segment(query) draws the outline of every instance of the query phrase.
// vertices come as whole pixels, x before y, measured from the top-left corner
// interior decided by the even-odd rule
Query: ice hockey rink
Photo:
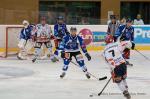
[[[89,72],[98,77],[108,76],[108,79],[101,81],[97,81],[95,78],[87,79],[82,71],[76,66],[70,63],[70,66],[68,71],[67,74],[64,79],[60,79],[59,76],[60,75],[62,71],[61,71],[63,64],[62,60],[59,61],[61,62],[53,63],[49,61],[51,60],[39,60],[35,63],[32,63],[31,60],[17,60],[17,58],[16,57],[0,58],[0,99],[93,99],[125,99],[116,85],[111,81],[100,97],[98,96],[89,97],[90,94],[95,94],[99,93],[108,80],[110,76],[110,71],[108,67],[102,59],[101,55],[101,51],[96,51],[98,52],[88,52],[92,55],[92,60],[90,62],[85,59],[86,61],[86,65],[89,71]],[[149,99],[150,95],[150,61],[145,59],[145,58],[135,51],[132,51],[131,58],[130,62],[134,64],[134,66],[132,67],[128,66],[128,77],[127,81],[129,86],[129,93],[130,91],[132,98],[130,99]],[[150,58],[150,51],[141,51],[143,54]]]

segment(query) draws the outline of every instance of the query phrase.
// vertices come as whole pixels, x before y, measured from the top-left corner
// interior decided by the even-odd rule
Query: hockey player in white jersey
[[[127,99],[131,99],[131,97],[128,91],[128,86],[126,81],[127,73],[127,67],[125,62],[126,62],[123,56],[122,57],[123,51],[125,48],[134,49],[134,44],[130,42],[132,41],[127,41],[117,42],[113,43],[113,36],[109,35],[108,35],[105,40],[106,44],[107,44],[104,50],[103,55],[105,59],[105,60],[109,65],[111,70],[112,78],[114,83],[117,83],[118,86],[123,93],[123,94]]]
[[[27,54],[31,49],[33,47],[33,43],[31,37],[31,33],[33,29],[33,25],[30,25],[28,21],[26,20],[23,21],[23,26],[24,26],[22,30],[20,31],[19,38],[20,36],[18,46],[20,50],[19,51],[18,55],[17,56],[18,59],[22,60],[27,59]]]
[[[55,58],[52,52],[52,47],[51,40],[53,37],[52,33],[51,28],[47,23],[46,25],[46,18],[44,17],[41,18],[41,23],[36,25],[36,31],[34,35],[35,45],[35,55],[32,61],[33,62],[35,62],[38,57],[40,56],[41,52],[41,48],[43,44],[45,45],[48,50],[50,54],[50,57],[51,61],[55,62],[56,59]]]

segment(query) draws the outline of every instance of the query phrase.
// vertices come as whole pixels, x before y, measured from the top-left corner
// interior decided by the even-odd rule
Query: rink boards
[[[103,49],[105,45],[104,40],[106,33],[107,29],[107,25],[68,25],[68,30],[69,30],[71,26],[77,27],[78,32],[81,37],[85,40],[85,42],[87,45],[88,50],[97,51],[97,50],[101,50]],[[20,25],[0,25],[0,31],[1,29],[0,38],[0,52],[4,52],[6,49],[6,42],[10,42],[12,43],[8,46],[9,50],[8,48],[9,51],[14,51],[18,50],[16,42],[17,44],[18,42],[18,35],[19,34],[18,31],[20,31],[18,27],[23,27]],[[135,33],[134,31],[135,38],[136,48],[140,50],[150,50],[150,25],[143,25],[139,26],[134,26],[135,28]],[[12,34],[16,33],[13,31],[9,31],[8,36],[10,36],[12,40],[8,41],[5,39],[10,39],[5,36],[7,36],[6,33],[7,32],[6,29],[8,27],[14,27],[14,28],[18,34],[17,34],[13,35]],[[53,25],[51,25],[52,30],[53,32]]]

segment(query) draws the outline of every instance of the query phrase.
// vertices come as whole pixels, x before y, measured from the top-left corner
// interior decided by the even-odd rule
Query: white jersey
[[[115,67],[120,65],[121,64],[125,62],[125,60],[122,55],[122,53],[125,48],[124,44],[125,46],[125,43],[121,43],[123,44],[116,42],[115,43],[111,43],[107,45],[106,46],[104,50],[103,55],[108,63],[112,66],[113,66],[114,69]]]
[[[134,21],[134,25],[144,25],[144,23],[142,19],[137,20],[136,18]]]
[[[47,24],[44,25],[44,26],[41,24],[37,24],[36,27],[36,32],[37,34],[36,38],[37,36],[37,41],[40,42],[46,42],[50,40],[51,35],[52,35],[50,26]]]

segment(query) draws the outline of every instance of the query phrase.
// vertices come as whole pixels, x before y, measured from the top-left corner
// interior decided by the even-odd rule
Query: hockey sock
[[[128,89],[128,87],[126,79],[124,79],[123,82],[126,88]]]
[[[125,86],[124,82],[122,81],[119,83],[117,83],[118,86],[122,92],[126,91],[127,89]]]

